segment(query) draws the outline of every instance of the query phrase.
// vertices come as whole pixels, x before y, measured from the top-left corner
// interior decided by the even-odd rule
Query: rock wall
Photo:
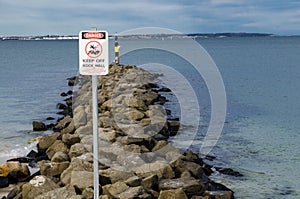
[[[211,167],[205,164],[199,156],[191,151],[175,149],[168,141],[168,137],[176,135],[180,122],[176,120],[170,120],[170,111],[165,109],[163,105],[166,100],[159,92],[171,92],[166,88],[162,89],[156,84],[157,76],[134,66],[126,66],[110,65],[109,75],[100,77],[98,82],[99,160],[94,159],[92,152],[92,99],[90,77],[80,77],[77,81],[72,77],[70,85],[81,85],[72,97],[66,100],[66,105],[59,104],[65,116],[55,125],[52,135],[44,136],[38,143],[38,151],[31,160],[37,163],[39,172],[26,179],[28,180],[18,186],[8,194],[7,198],[40,199],[66,198],[75,199],[88,199],[93,198],[93,161],[99,161],[100,187],[99,185],[100,194],[99,199],[112,199],[116,198],[127,199],[150,199],[154,198],[163,199],[211,199],[209,198],[229,199],[233,198],[233,192],[224,186],[211,181],[208,177],[212,172]]]

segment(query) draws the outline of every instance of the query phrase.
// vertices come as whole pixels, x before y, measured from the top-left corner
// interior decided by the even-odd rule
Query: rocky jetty
[[[37,146],[38,152],[33,152],[28,157],[20,158],[18,162],[7,162],[4,168],[11,167],[6,170],[0,170],[0,181],[5,181],[6,185],[10,183],[8,179],[14,179],[13,183],[19,183],[5,198],[10,199],[58,199],[62,198],[75,199],[93,199],[93,161],[99,162],[100,193],[99,199],[150,199],[154,198],[163,199],[234,199],[233,193],[230,189],[209,179],[209,175],[212,173],[211,166],[207,165],[198,155],[189,150],[180,150],[171,145],[168,141],[169,136],[175,136],[181,124],[176,119],[171,121],[170,112],[163,107],[166,100],[159,92],[172,92],[168,89],[159,87],[156,83],[157,76],[134,66],[110,65],[109,75],[100,77],[98,83],[99,159],[94,159],[92,152],[92,131],[91,82],[89,77],[69,78],[69,86],[80,85],[77,91],[65,93],[61,96],[68,97],[65,104],[59,104],[58,108],[62,109],[64,117],[60,119],[53,128],[53,133],[40,139]],[[38,172],[30,174],[27,167],[38,167]],[[28,164],[20,163],[22,160]],[[19,167],[18,172],[14,167]],[[6,177],[11,175],[15,177]]]

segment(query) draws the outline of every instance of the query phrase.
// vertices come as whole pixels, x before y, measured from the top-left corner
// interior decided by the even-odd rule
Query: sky
[[[0,0],[0,36],[14,36],[49,35],[76,35],[81,30],[91,29],[91,27],[95,27],[115,33],[137,28],[150,27],[158,27],[172,29],[184,33],[208,33],[231,32],[246,32],[269,33],[283,35],[300,35],[300,0],[89,0]]]

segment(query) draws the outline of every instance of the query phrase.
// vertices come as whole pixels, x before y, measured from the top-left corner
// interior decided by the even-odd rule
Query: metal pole
[[[92,75],[92,98],[93,104],[92,102],[93,116],[93,153],[94,159],[93,163],[94,169],[94,199],[98,199],[99,197],[99,162],[98,164],[99,159],[98,140],[98,75]],[[92,30],[96,31],[96,28],[92,28]]]
[[[115,63],[118,64],[120,63],[119,54],[119,49],[120,47],[118,43],[118,37],[119,36],[115,35]]]
[[[92,90],[93,110],[93,148],[94,162],[93,160],[94,166],[94,198],[97,199],[98,199],[99,195],[99,166],[98,162],[99,158],[98,141],[98,75],[92,75]]]

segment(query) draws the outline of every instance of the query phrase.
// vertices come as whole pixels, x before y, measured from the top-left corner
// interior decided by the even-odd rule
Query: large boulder
[[[136,187],[131,187],[129,188],[125,191],[117,195],[117,198],[128,199],[133,199],[138,198],[149,199],[153,198],[149,194],[145,192],[144,188],[140,186]]]
[[[135,172],[138,176],[143,177],[147,177],[151,175],[156,175],[160,178],[164,178],[171,179],[175,177],[175,175],[171,167],[168,163],[161,161],[157,161],[153,163],[146,163],[136,168]]]
[[[51,162],[63,162],[70,161],[70,159],[68,155],[66,153],[59,151],[60,152],[56,152],[53,157],[52,156]]]
[[[194,178],[179,178],[175,179],[162,179],[159,183],[159,189],[162,190],[178,189],[182,188],[182,189],[188,197],[190,197],[194,195],[203,195],[204,191],[205,191],[205,187],[201,180],[198,180]]]
[[[52,162],[47,160],[43,160],[38,163],[40,169],[41,175],[50,176],[59,176],[63,171],[69,167],[70,162],[67,161],[63,162]]]
[[[182,190],[184,189],[178,188],[180,189],[165,190],[161,191],[159,196],[158,199],[188,199],[188,198],[184,191]]]
[[[80,141],[80,139],[78,135],[76,134],[64,134],[63,133],[62,138],[63,143],[67,145],[67,146],[71,146],[76,143],[79,143]]]
[[[87,124],[87,115],[85,111],[85,107],[83,106],[79,106],[75,108],[74,111],[74,115],[73,117],[74,123],[77,128],[81,126],[83,126]]]
[[[142,99],[138,96],[130,96],[132,97],[127,96],[125,99],[125,104],[129,107],[135,108],[142,111],[146,111],[147,109],[147,107]]]
[[[158,176],[156,175],[152,175],[148,177],[147,177],[142,180],[141,185],[146,189],[152,189],[157,187],[158,185]]]
[[[185,172],[186,171],[190,172],[193,176],[197,178],[201,177],[203,173],[202,166],[199,165],[199,164],[192,162],[185,161],[181,159],[179,159],[174,162],[173,163],[174,171],[175,169],[176,173],[181,174]]]
[[[22,181],[29,177],[30,176],[30,172],[28,168],[27,164],[18,162],[16,161],[12,161],[14,162],[7,162],[0,165],[0,176],[3,177],[13,178],[13,181]],[[6,180],[5,178],[2,178],[3,184],[5,184]]]
[[[51,191],[47,192],[36,197],[35,199],[56,199],[60,198],[69,199],[74,196],[76,196],[75,188],[73,186],[69,185],[68,186],[60,188],[55,189]]]
[[[146,92],[139,96],[143,97],[142,98],[142,99],[146,104],[147,105],[153,104],[158,98],[159,96],[160,95],[155,92],[151,90],[147,90]],[[136,92],[138,92],[137,90]],[[143,93],[143,90],[142,91]]]
[[[88,151],[84,145],[80,143],[75,143],[77,144],[72,145],[70,149],[68,154],[71,159],[74,157],[77,157],[88,152]]]
[[[89,153],[88,153],[81,155],[82,156],[72,158],[72,160],[68,168],[63,171],[61,175],[61,180],[64,185],[70,184],[72,171],[86,171],[93,172],[93,154]]]
[[[134,120],[142,120],[140,119],[144,118],[145,114],[141,111],[138,110],[134,108],[130,108],[130,110],[124,114],[129,118],[127,119]]]
[[[68,127],[65,127],[65,128],[61,130],[61,134],[70,134],[74,133],[75,129],[75,127],[74,120],[70,120],[72,121],[66,126]]]
[[[109,169],[101,170],[100,171],[100,177],[108,178],[112,184],[113,183],[120,181],[124,181],[131,178],[135,176],[133,172],[126,172],[126,171],[113,168],[107,168]]]
[[[119,182],[121,181],[117,182],[113,184],[106,185],[102,187],[103,191],[103,194],[113,197],[118,198],[118,195],[124,192],[129,189],[129,185],[128,187],[124,182]]]
[[[131,187],[127,186],[124,182],[116,182],[116,183],[108,185],[103,186],[103,194],[107,195],[114,198],[131,199],[138,198],[142,198],[151,199],[151,195],[147,194],[144,188],[140,186],[136,187]]]
[[[33,130],[34,131],[43,131],[47,130],[47,128],[45,124],[42,122],[34,121],[32,122]]]
[[[70,184],[75,187],[81,190],[82,191],[87,188],[93,187],[94,185],[94,174],[93,172],[83,171],[72,171],[71,174]]]
[[[106,141],[113,142],[115,141],[117,136],[116,131],[110,128],[99,128],[98,133],[99,131],[99,138]]]
[[[231,191],[209,191],[204,194],[207,197],[211,198],[224,199],[231,199],[235,198],[233,196],[233,192]]]
[[[39,140],[39,142],[37,146],[38,147],[38,151],[42,153],[43,152],[44,152],[59,138],[60,134],[61,133],[56,132],[54,133],[53,133],[49,135],[47,135],[43,137]]]
[[[82,192],[82,197],[85,199],[93,199],[94,195],[94,189],[92,188],[85,188]]]
[[[60,120],[56,126],[53,128],[60,130],[61,130],[65,128],[71,123],[72,119],[70,116],[67,116],[65,117],[61,120]]]
[[[61,152],[68,153],[69,151],[68,147],[60,140],[56,140],[47,150],[46,153],[50,160],[53,157],[55,153],[60,151]]]
[[[27,183],[23,185],[22,192],[22,199],[34,199],[38,196],[53,190],[59,188],[59,186],[53,181],[49,178],[45,176],[37,176],[35,177]]]

